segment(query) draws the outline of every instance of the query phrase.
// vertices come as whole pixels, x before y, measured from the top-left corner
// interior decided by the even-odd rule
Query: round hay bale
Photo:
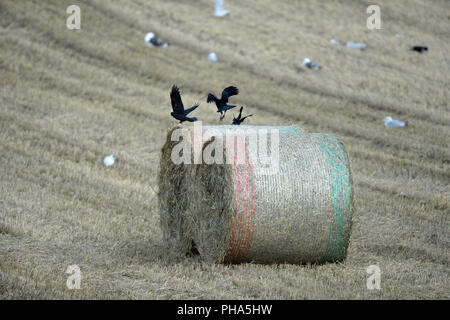
[[[203,260],[211,262],[224,262],[237,263],[247,261],[263,263],[283,262],[294,263],[337,261],[345,258],[351,230],[353,194],[351,176],[347,155],[342,145],[334,136],[321,134],[304,134],[294,127],[222,126],[203,127],[203,132],[214,129],[214,135],[201,142],[201,152],[203,157],[213,150],[214,154],[223,154],[227,163],[204,162],[190,166],[186,171],[183,164],[164,174],[177,176],[164,179],[160,174],[160,184],[170,184],[173,190],[179,188],[181,197],[184,192],[184,199],[176,203],[160,196],[161,220],[166,238],[178,235],[172,241],[181,241],[185,251],[191,250],[194,243]],[[264,158],[271,158],[265,152],[257,154],[261,144],[274,145],[276,135],[269,135],[265,139],[258,134],[252,138],[245,133],[250,129],[278,129],[278,167],[276,171],[269,170]],[[223,134],[232,131],[234,145],[225,142]],[[169,152],[177,142],[170,142],[162,151]],[[163,163],[168,157],[161,157],[161,168],[172,167]],[[169,213],[173,213],[170,219],[162,218]],[[177,223],[168,223],[175,216]]]
[[[158,195],[160,214],[160,223],[163,233],[163,241],[166,245],[169,253],[173,253],[176,257],[191,252],[192,248],[192,228],[185,213],[188,209],[189,205],[189,198],[185,196],[187,195],[194,178],[193,173],[193,165],[185,164],[175,164],[171,159],[172,150],[179,141],[171,141],[172,132],[178,128],[177,126],[168,132],[166,141],[161,151],[160,164],[160,169],[158,179],[158,184],[159,188]]]
[[[167,133],[166,141],[162,148],[161,153],[158,180],[158,195],[160,214],[160,225],[163,232],[163,241],[166,246],[167,252],[175,256],[190,255],[198,253],[194,240],[194,234],[198,229],[197,208],[201,202],[198,204],[191,199],[204,196],[194,187],[195,175],[197,165],[194,165],[194,154],[189,155],[190,163],[174,163],[171,158],[174,148],[181,140],[191,145],[194,139],[194,133],[191,127],[176,126]],[[276,127],[281,131],[297,133],[301,132],[299,127],[289,126]],[[172,136],[176,130],[185,130],[183,139],[172,141]],[[233,128],[236,126],[202,126],[202,132],[209,128],[214,128],[225,132],[225,128]],[[241,126],[244,128],[275,128],[273,127],[251,126]],[[218,167],[217,170],[231,170],[230,166]],[[229,181],[223,186],[228,185],[233,181]],[[219,193],[215,196],[219,197],[223,194]],[[232,203],[231,199],[228,199],[228,203]],[[228,173],[225,177],[231,177]],[[203,142],[200,148],[203,149]],[[218,180],[216,185],[220,185]],[[218,201],[217,197],[214,202]]]

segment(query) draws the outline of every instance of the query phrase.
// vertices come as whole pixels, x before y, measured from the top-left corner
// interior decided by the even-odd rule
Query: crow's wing
[[[247,118],[253,116],[253,114],[249,115],[244,117],[240,120],[241,122],[245,120]]]
[[[172,108],[175,114],[176,113],[177,114],[184,115],[184,108],[183,104],[178,87],[175,85],[173,85],[170,95],[171,99]]]
[[[236,107],[236,106],[227,105],[222,107],[216,112],[223,112]]]
[[[229,97],[234,95],[238,95],[239,92],[237,88],[233,86],[229,86],[223,90],[221,100],[225,103],[227,103]]]
[[[241,106],[238,118],[236,119],[241,119],[243,108],[242,106]]]
[[[184,115],[186,116],[197,108],[199,105],[195,105],[193,106],[188,109],[184,110]]]
[[[218,100],[219,100],[216,96],[210,93],[209,92],[207,99],[207,103],[216,102]]]

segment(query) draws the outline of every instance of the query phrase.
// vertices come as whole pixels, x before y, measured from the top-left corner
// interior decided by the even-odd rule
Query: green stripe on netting
[[[302,133],[302,132],[298,127],[294,126],[281,126],[277,128],[281,129],[279,130],[287,133]]]
[[[322,142],[320,145],[325,154],[330,176],[331,198],[330,232],[326,249],[323,259],[323,261],[336,261],[341,259],[345,250],[343,250],[343,246],[348,244],[343,242],[349,238],[344,233],[345,215],[351,215],[349,204],[349,195],[347,194],[348,186],[350,179],[350,173],[347,165],[346,158],[341,145],[337,139],[331,136],[327,141],[329,146]]]

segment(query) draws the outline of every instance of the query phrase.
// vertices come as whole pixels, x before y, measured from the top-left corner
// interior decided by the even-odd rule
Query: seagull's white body
[[[167,47],[168,45],[169,44],[163,41],[159,38],[157,38],[153,32],[150,32],[145,35],[145,41],[149,47],[154,47],[158,46]],[[158,44],[160,43],[164,43],[162,45]]]
[[[395,128],[404,127],[407,125],[406,122],[401,121],[399,120],[395,120],[390,117],[386,117],[384,120],[385,126],[387,128]]]
[[[359,50],[366,48],[367,46],[367,45],[363,43],[359,43],[347,42],[346,44],[347,48],[354,49],[361,49]]]
[[[329,41],[331,42],[330,43],[334,45],[344,45],[348,48],[353,49],[359,49],[361,50],[367,47],[367,45],[363,43],[344,42],[343,42],[333,39]]]
[[[320,70],[320,66],[317,64],[311,61],[309,58],[305,58],[302,64],[303,65],[311,69],[312,68],[316,68],[314,69]]]
[[[208,60],[216,62],[217,60],[218,62],[218,58],[217,55],[213,52],[211,52],[208,56]]]
[[[330,43],[334,45],[342,45],[345,44],[337,40],[333,39],[329,41],[331,42]]]
[[[214,16],[217,17],[222,17],[228,14],[229,12],[227,10],[223,9],[223,0],[215,0],[215,11]]]
[[[104,165],[108,167],[113,165],[115,163],[115,159],[114,155],[109,155],[104,158]]]

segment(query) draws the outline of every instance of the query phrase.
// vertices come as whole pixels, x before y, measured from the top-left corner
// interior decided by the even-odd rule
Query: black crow
[[[416,51],[420,53],[427,51],[428,51],[428,47],[424,46],[415,46],[411,48],[411,50]]]
[[[208,95],[207,99],[207,103],[215,102],[216,105],[218,110],[217,112],[220,112],[221,116],[221,120],[224,118],[226,111],[232,108],[237,107],[235,106],[227,105],[229,97],[234,95],[238,95],[239,92],[237,88],[233,86],[229,86],[223,90],[222,95],[220,99],[218,98],[214,95],[210,93]]]
[[[171,112],[172,117],[173,117],[181,122],[180,123],[184,122],[185,121],[193,122],[197,120],[198,119],[194,117],[190,118],[186,116],[199,106],[198,104],[197,104],[186,110],[184,108],[183,104],[178,87],[175,85],[173,85],[170,95],[173,112]]]
[[[253,114],[246,116],[242,118],[241,119],[243,108],[242,106],[240,109],[239,115],[236,119],[234,116],[232,125],[239,125],[247,118],[253,115]]]

